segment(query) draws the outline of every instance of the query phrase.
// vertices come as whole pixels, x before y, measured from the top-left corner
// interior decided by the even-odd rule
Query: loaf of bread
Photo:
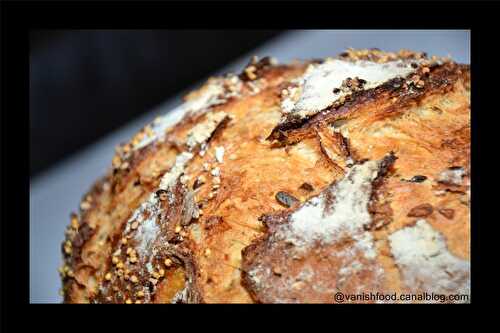
[[[211,78],[199,89],[187,95],[182,105],[144,127],[130,141],[117,147],[108,174],[96,182],[82,200],[78,214],[72,214],[62,247],[65,262],[60,269],[66,303],[340,303],[335,295],[340,292],[353,302],[380,302],[366,295],[444,295],[449,302],[449,295],[470,295],[470,68],[446,58],[429,57],[424,53],[402,50],[395,53],[376,50],[349,50],[335,57],[280,65],[274,58],[252,59],[241,73]],[[392,302],[434,302],[429,297],[411,300],[397,299],[381,300]]]

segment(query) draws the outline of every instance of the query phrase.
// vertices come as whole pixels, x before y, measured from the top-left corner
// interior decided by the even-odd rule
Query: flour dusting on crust
[[[462,185],[463,178],[466,174],[465,170],[461,167],[458,167],[454,168],[450,168],[441,172],[438,177],[438,182],[439,182],[452,185],[458,185],[458,186]]]
[[[354,62],[335,59],[330,59],[321,64],[311,64],[308,68],[305,74],[294,82],[295,84],[282,102],[282,109],[285,114],[292,114],[296,117],[301,118],[307,117],[315,114],[323,110],[347,95],[346,92],[340,89],[344,81],[349,78],[353,79],[358,78],[365,81],[362,89],[371,89],[381,85],[386,82],[397,77],[404,77],[416,70],[408,62],[400,60],[380,64],[368,61],[358,61]]]
[[[371,217],[368,211],[368,203],[370,199],[371,191],[371,182],[377,177],[378,161],[370,161],[360,165],[354,166],[344,178],[333,186],[328,188],[318,197],[312,199],[290,216],[290,238],[298,242],[312,242],[318,240],[324,242],[330,242],[343,235],[343,234],[354,235],[363,230],[363,226],[370,223]],[[358,240],[365,246],[367,255],[372,256],[374,255],[373,251],[365,244],[371,243],[367,240],[368,236],[364,236]],[[333,198],[334,202],[333,206],[329,201],[329,197]]]
[[[389,236],[390,245],[397,265],[400,270],[406,285],[411,291],[420,291],[433,292],[443,294],[456,293],[469,295],[470,291],[470,262],[459,258],[450,253],[446,246],[445,238],[426,221],[422,219],[417,221],[415,225],[411,227],[406,227],[395,232]]]

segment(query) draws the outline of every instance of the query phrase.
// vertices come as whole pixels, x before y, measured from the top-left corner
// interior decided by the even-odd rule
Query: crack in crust
[[[273,142],[275,146],[284,146],[296,143],[304,139],[315,135],[315,128],[321,128],[338,120],[354,116],[361,108],[372,103],[379,103],[385,101],[381,115],[390,115],[412,103],[416,103],[431,94],[445,93],[450,90],[455,82],[461,78],[467,81],[469,66],[449,62],[439,65],[433,65],[429,67],[429,71],[419,77],[422,82],[422,86],[417,86],[412,80],[415,74],[411,74],[405,79],[395,78],[375,88],[354,92],[349,99],[328,108],[309,117],[288,117],[274,128],[267,139]]]

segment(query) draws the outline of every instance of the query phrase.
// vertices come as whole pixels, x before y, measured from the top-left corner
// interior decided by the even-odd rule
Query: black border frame
[[[112,318],[80,304],[75,310],[62,305],[53,310],[50,306],[29,305],[29,206],[29,142],[28,93],[29,55],[28,42],[30,29],[103,29],[121,27],[132,28],[219,28],[236,27],[246,29],[292,28],[297,29],[323,28],[430,29],[471,29],[472,108],[479,111],[472,112],[472,221],[480,221],[480,210],[489,205],[490,196],[481,198],[480,178],[495,174],[495,165],[490,163],[480,164],[480,151],[490,157],[497,150],[484,146],[496,140],[483,138],[496,132],[486,128],[494,125],[495,108],[493,102],[495,83],[487,80],[495,80],[495,64],[491,61],[496,52],[487,50],[487,46],[495,43],[494,29],[498,7],[490,3],[397,3],[350,2],[336,3],[246,3],[232,4],[223,2],[213,3],[164,3],[152,2],[130,3],[102,2],[98,3],[26,2],[22,3],[2,2],[2,67],[1,154],[2,193],[1,244],[3,325],[21,326],[33,320],[38,324],[45,323],[52,326],[66,316],[71,323],[75,313],[84,310],[91,312],[94,319]],[[479,283],[482,264],[487,264],[486,251],[480,254],[479,242],[490,244],[484,238],[493,233],[480,231],[480,223],[472,223],[472,305],[481,303],[489,298],[480,294],[481,287],[491,289],[485,282]],[[165,311],[163,307],[149,307],[141,316],[153,317]],[[167,311],[181,317],[191,317],[193,308],[173,311],[171,306]],[[30,312],[30,320],[14,321],[15,314]],[[224,306],[225,310],[215,309],[215,324],[229,308]],[[109,307],[105,311],[118,311],[121,319],[128,309]],[[166,13],[175,13],[175,20],[167,19]],[[277,313],[269,307],[265,308],[268,315]],[[485,219],[484,224],[495,224],[496,220]],[[142,306],[136,306],[131,313],[143,310]],[[492,169],[488,171],[479,170],[487,165]],[[368,312],[377,313],[376,307],[371,307]],[[231,306],[231,311],[244,308]],[[287,312],[297,308],[286,307]],[[456,306],[460,311],[464,311],[462,306]]]

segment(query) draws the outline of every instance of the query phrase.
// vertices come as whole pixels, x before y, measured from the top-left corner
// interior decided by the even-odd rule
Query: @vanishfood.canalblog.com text
[[[441,294],[432,292],[430,293],[426,292],[418,293],[398,293],[364,292],[355,294],[351,294],[340,292],[334,294],[334,302],[337,303],[412,303],[469,303],[470,296],[467,294]]]

